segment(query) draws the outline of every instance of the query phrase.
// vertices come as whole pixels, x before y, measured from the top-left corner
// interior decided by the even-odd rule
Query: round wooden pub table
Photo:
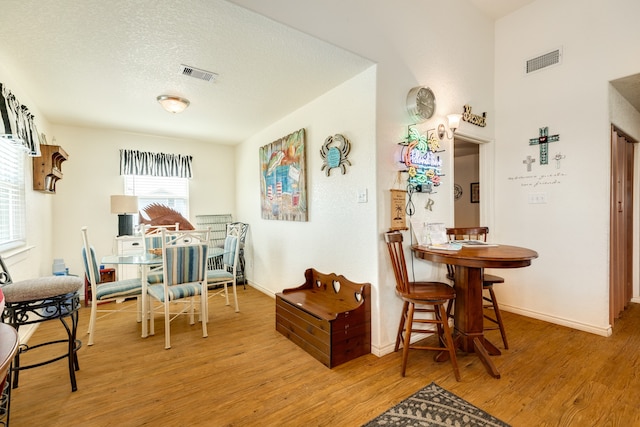
[[[500,378],[500,374],[489,356],[501,354],[500,350],[484,337],[484,332],[483,300],[482,296],[484,268],[519,268],[529,266],[534,258],[538,257],[537,252],[527,248],[505,245],[497,245],[478,247],[463,247],[459,250],[450,250],[432,249],[426,246],[412,245],[412,250],[416,257],[432,262],[455,265],[455,285],[456,293],[454,319],[455,341],[457,347],[463,351],[477,354],[488,372],[496,378]]]

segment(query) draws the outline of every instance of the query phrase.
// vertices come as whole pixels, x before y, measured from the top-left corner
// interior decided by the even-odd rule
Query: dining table
[[[501,351],[484,336],[483,291],[483,277],[485,268],[519,268],[531,265],[532,260],[538,257],[538,252],[527,248],[500,244],[463,246],[456,250],[442,249],[423,245],[415,244],[410,247],[417,258],[437,263],[447,264],[455,266],[454,283],[456,294],[454,316],[454,340],[457,348],[468,353],[475,353],[479,358],[489,374],[496,378],[500,378],[500,374],[489,355],[500,355]],[[441,354],[439,358],[446,358],[446,354]]]
[[[163,257],[149,252],[145,253],[122,255],[105,255],[101,260],[101,264],[106,265],[115,265],[119,264],[128,265],[136,265],[139,267],[142,286],[141,293],[141,304],[142,338],[148,337],[149,315],[147,308],[148,300],[147,290],[148,286],[148,282],[147,278],[150,271],[160,268],[163,263]],[[224,249],[217,247],[209,247],[207,254],[209,259],[220,257],[224,254]]]

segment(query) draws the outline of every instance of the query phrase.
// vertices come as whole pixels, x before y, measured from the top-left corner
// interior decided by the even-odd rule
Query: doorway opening
[[[634,155],[636,142],[614,126],[611,126],[611,181],[610,222],[610,278],[609,319],[612,327],[616,318],[619,318],[633,297],[633,286],[634,208],[634,170],[635,162]]]
[[[454,227],[470,227],[481,226],[480,211],[481,201],[480,192],[481,184],[480,175],[480,142],[459,134],[455,134],[454,139]]]

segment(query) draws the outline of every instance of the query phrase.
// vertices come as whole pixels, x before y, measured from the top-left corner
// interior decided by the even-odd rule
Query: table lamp
[[[118,236],[122,236],[133,235],[133,217],[132,213],[138,212],[138,196],[116,195],[111,195],[111,213],[118,214]]]

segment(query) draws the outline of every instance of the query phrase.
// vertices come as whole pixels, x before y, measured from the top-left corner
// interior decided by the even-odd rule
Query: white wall
[[[495,222],[492,239],[529,247],[538,251],[540,257],[527,269],[503,271],[507,282],[498,289],[502,307],[528,315],[605,335],[609,333],[609,200],[610,146],[609,81],[640,71],[640,57],[629,53],[635,51],[640,32],[636,22],[640,12],[640,3],[634,0],[617,0],[605,2],[585,2],[578,0],[539,0],[496,23],[496,69]],[[539,127],[548,126],[550,134],[560,134],[560,140],[549,145],[550,158],[559,152],[566,156],[558,170],[553,159],[546,166],[535,163],[530,173],[521,162],[528,154],[539,160],[539,147],[528,146],[528,139],[537,137]],[[524,60],[562,46],[564,54],[561,65],[524,76]],[[527,204],[527,195],[533,192],[547,193],[547,204]]]
[[[1,254],[6,263],[14,281],[37,277],[51,272],[52,258],[52,237],[50,232],[53,222],[52,213],[52,198],[47,194],[31,191],[33,184],[32,163],[32,158],[25,155],[25,172],[24,176],[26,190],[25,194],[27,210],[26,226],[27,238],[27,248],[18,248]],[[24,92],[19,77],[14,71],[3,66],[10,62],[3,58],[0,62],[0,80],[17,98],[20,103],[28,107],[30,112],[34,114],[38,131],[46,134],[50,142],[50,125],[42,115],[28,93]]]
[[[62,164],[63,178],[57,185],[57,194],[46,196],[53,200],[53,258],[63,258],[71,273],[82,274],[81,251],[82,242],[80,228],[84,225],[88,226],[90,242],[96,249],[98,257],[111,253],[118,222],[117,214],[110,214],[110,195],[124,193],[123,177],[119,175],[119,149],[127,149],[187,155],[193,155],[193,178],[189,181],[190,191],[190,221],[196,226],[196,215],[205,214],[233,213],[235,217],[234,150],[232,146],[207,144],[184,139],[166,138],[101,129],[95,129],[65,126],[53,126],[53,133],[56,137],[56,141],[69,155],[69,159]]]
[[[255,244],[249,272],[258,285],[274,291],[300,283],[304,269],[309,266],[342,273],[354,280],[370,281],[374,286],[373,328],[374,353],[391,351],[401,304],[394,291],[394,281],[382,235],[390,223],[389,189],[395,186],[396,167],[392,159],[398,142],[407,136],[407,127],[411,122],[405,106],[407,92],[415,85],[429,85],[437,95],[437,111],[432,119],[418,126],[422,132],[435,128],[449,113],[462,111],[462,105],[469,103],[479,110],[493,112],[493,22],[478,13],[466,0],[440,2],[406,1],[401,8],[391,2],[339,1],[314,2],[275,0],[269,4],[252,1],[266,15],[375,61],[378,68],[366,72],[263,131],[239,147],[235,167],[238,199],[236,203],[237,219],[250,223],[249,239]],[[91,238],[99,253],[108,251],[117,221],[108,209],[108,195],[120,192],[119,178],[110,171],[117,168],[117,150],[122,147],[155,150],[192,147],[192,142],[61,126],[53,130],[57,140],[71,155],[63,165],[64,179],[59,183],[57,195],[37,195],[46,204],[53,204],[55,208],[37,209],[43,217],[40,235],[49,251],[38,263],[41,274],[48,273],[52,257],[64,257],[72,271],[79,271],[80,226],[86,224],[93,230]],[[311,205],[309,223],[283,223],[258,219],[259,207],[257,147],[302,127],[308,130]],[[198,195],[206,191],[207,209],[192,209],[192,214],[226,212],[228,197],[216,194],[223,187],[232,185],[225,167],[227,156],[208,155],[206,147],[198,147],[198,157],[212,168],[223,167],[199,183]],[[319,171],[318,158],[314,156],[325,137],[337,133],[344,133],[354,144],[350,157],[353,164],[346,175],[326,177]],[[436,193],[429,196],[436,201],[433,212],[423,209],[428,196],[416,195],[417,216],[422,220],[452,221],[453,182],[446,179]],[[460,132],[490,140],[493,134],[493,121],[483,129],[462,124]],[[444,269],[418,261],[415,273],[421,277],[443,277]],[[445,169],[452,164],[453,155],[449,141],[443,141]],[[368,188],[369,203],[355,204],[356,193],[363,188]]]
[[[374,352],[388,352],[397,328],[399,304],[381,235],[390,226],[389,189],[393,187],[396,176],[393,154],[411,122],[404,107],[408,89],[424,83],[435,91],[438,105],[435,117],[417,127],[423,132],[434,128],[449,113],[460,112],[465,103],[488,113],[486,129],[462,123],[459,132],[493,142],[482,145],[480,157],[492,165],[490,181],[481,174],[483,197],[492,206],[481,221],[491,227],[492,240],[534,248],[541,255],[529,268],[499,271],[508,281],[497,289],[503,308],[601,334],[608,334],[609,125],[614,118],[625,123],[623,129],[639,140],[633,114],[611,114],[608,81],[640,71],[640,57],[633,54],[640,30],[634,21],[640,11],[640,3],[633,0],[586,2],[575,0],[539,0],[494,24],[482,15],[466,0],[440,2],[406,1],[401,8],[392,2],[272,0],[269,4],[255,0],[236,0],[260,13],[375,61],[376,66],[251,138],[237,149],[234,171],[236,179],[236,218],[250,224],[251,258],[248,275],[268,293],[299,284],[306,266],[339,272],[374,285]],[[97,161],[115,166],[118,162],[103,150],[111,134],[59,128],[56,140],[72,155],[62,168],[65,174],[57,196],[34,194],[29,218],[38,218],[30,235],[40,251],[34,258],[40,270],[48,269],[52,255],[50,238],[57,242],[77,234],[78,242],[65,246],[55,256],[72,257],[78,250],[80,220],[101,211],[92,228],[107,225],[103,235],[112,235],[117,219],[108,212],[108,196],[120,187],[113,181],[74,188],[74,182],[105,173],[92,154],[94,149],[106,157]],[[307,129],[310,211],[308,224],[260,220],[257,148],[302,127]],[[327,135],[343,133],[353,141],[352,163],[346,175],[326,177],[321,171],[317,149]],[[436,194],[415,196],[416,215],[420,220],[453,222],[453,181],[446,178]],[[539,148],[527,145],[544,125],[561,140],[550,144],[551,157],[558,151],[566,156],[557,172],[553,160],[547,167],[536,164],[529,174],[521,161],[528,155],[539,158]],[[565,49],[562,65],[527,76],[523,75],[523,60],[561,46]],[[444,269],[422,262],[415,262],[417,278],[443,277]],[[541,205],[527,204],[527,194],[532,191],[545,191],[548,202]],[[191,214],[220,212],[216,193],[208,196],[206,211]],[[355,204],[356,191],[363,186],[369,189],[369,204]],[[139,149],[164,147],[164,141],[142,137]],[[453,162],[450,142],[444,141],[445,169]],[[541,186],[522,185],[558,172],[563,174],[546,178]],[[423,209],[428,196],[436,202],[432,211]],[[215,187],[215,175],[197,185]],[[55,224],[48,224],[51,202]],[[119,135],[114,152],[126,139]],[[216,159],[217,151],[205,159]]]
[[[376,302],[376,239],[375,223],[377,203],[375,188],[375,67],[372,67],[247,140],[237,148],[236,180],[238,192],[237,209],[239,218],[250,224],[248,241],[246,247],[247,277],[253,285],[272,295],[284,289],[301,285],[304,281],[304,270],[312,267],[322,272],[342,274],[354,282],[372,282],[373,303]],[[308,187],[308,222],[266,220],[261,218],[260,199],[260,170],[258,148],[300,129],[305,128]],[[322,169],[320,149],[326,138],[341,133],[352,143],[348,158],[351,164],[343,175],[339,169],[332,169],[329,177]],[[368,203],[357,203],[357,189],[367,189]]]
[[[323,1],[274,0],[267,3],[256,0],[232,0],[234,2],[369,59],[377,63],[375,88],[363,88],[363,92],[339,108],[357,104],[362,97],[371,97],[375,103],[375,153],[366,155],[376,160],[369,201],[376,201],[376,213],[348,223],[339,239],[342,243],[333,251],[316,251],[319,261],[333,270],[352,263],[368,265],[367,275],[377,290],[372,307],[373,337],[373,352],[379,354],[392,351],[401,307],[400,300],[395,294],[394,278],[382,234],[390,227],[390,189],[396,186],[397,167],[393,160],[397,144],[407,136],[407,126],[412,123],[405,107],[407,92],[416,85],[429,85],[437,97],[437,109],[433,118],[417,126],[423,134],[443,122],[447,114],[463,111],[463,105],[469,103],[479,111],[487,111],[490,118],[485,129],[462,123],[459,131],[467,135],[490,141],[493,136],[493,22],[474,9],[468,1],[426,2],[419,0],[406,0],[400,7],[394,2],[344,1],[333,0]],[[266,256],[276,267],[269,267],[274,277],[263,276],[256,270],[254,277],[270,281],[274,290],[289,286],[293,278],[302,277],[303,263],[291,271],[291,263],[301,252],[293,242],[305,244],[304,238],[295,238],[297,234],[324,236],[343,220],[343,210],[349,211],[358,183],[345,183],[353,186],[345,191],[350,197],[337,200],[321,219],[328,225],[312,231],[293,224],[252,223],[255,245],[259,238],[274,235],[288,244],[261,243],[275,255],[263,250],[260,256]],[[433,195],[417,194],[414,198],[417,221],[441,221],[453,225],[453,185],[451,171],[453,160],[451,141],[442,142],[444,171],[449,175]],[[294,120],[290,126],[281,126],[258,142],[253,139],[238,152],[238,171],[256,169],[257,147],[304,126],[304,119]],[[446,268],[417,260],[415,266],[416,277],[423,279],[444,278]],[[239,187],[239,193],[252,188],[257,202],[257,169],[251,185]],[[243,214],[251,210],[258,214],[258,206],[243,206],[239,199],[238,211]],[[352,244],[362,245],[361,237],[366,243],[366,252],[350,248]],[[338,120],[345,115],[333,110],[327,120]],[[435,201],[433,211],[424,208],[429,197]],[[323,115],[313,117],[313,125],[325,121]],[[317,215],[317,206],[312,204],[311,215]],[[279,277],[291,277],[284,283],[280,283]],[[410,234],[405,232],[405,240],[409,246]],[[338,124],[328,123],[328,132]],[[359,125],[346,123],[356,129],[360,129]],[[283,237],[286,233],[293,233],[292,237]],[[278,267],[289,271],[277,272]]]

